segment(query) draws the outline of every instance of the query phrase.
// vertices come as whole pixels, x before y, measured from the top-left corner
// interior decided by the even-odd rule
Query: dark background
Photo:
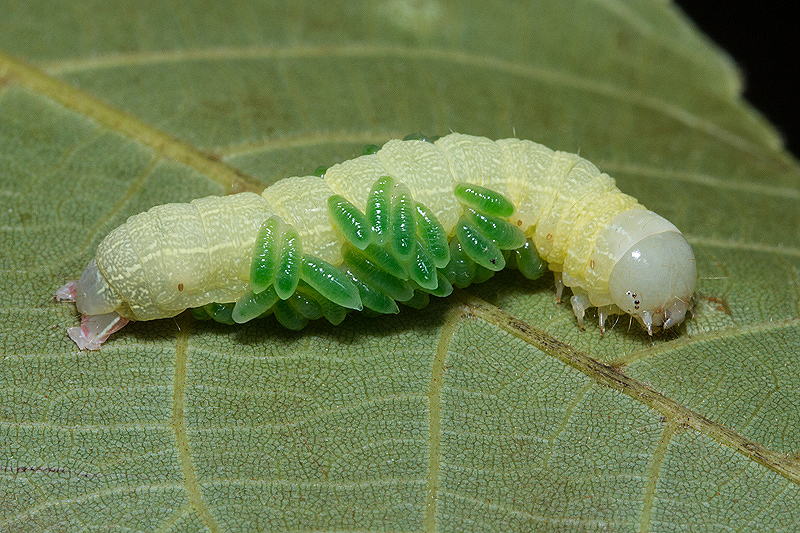
[[[800,18],[797,14],[798,4],[794,2],[764,1],[748,4],[732,2],[711,2],[704,0],[679,0],[675,1],[701,30],[729,54],[739,66],[744,78],[745,98],[769,120],[783,135],[787,149],[800,158],[800,79]]]

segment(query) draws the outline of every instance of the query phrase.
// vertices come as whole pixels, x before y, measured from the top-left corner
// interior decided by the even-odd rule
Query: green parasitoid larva
[[[60,287],[56,299],[75,301],[83,323],[68,332],[81,349],[95,349],[129,320],[148,320],[171,317],[191,308],[196,317],[234,324],[271,314],[286,328],[299,329],[319,317],[338,325],[352,309],[374,315],[399,312],[398,302],[417,308],[427,304],[429,295],[445,297],[454,289],[483,281],[509,265],[534,280],[548,268],[555,273],[558,300],[565,286],[572,290],[571,305],[582,329],[587,308],[596,307],[601,333],[609,315],[628,313],[650,333],[681,324],[691,303],[697,276],[693,252],[681,232],[672,224],[617,189],[614,180],[581,157],[515,138],[496,140],[454,133],[440,138],[392,140],[380,147],[368,146],[364,155],[327,168],[321,176],[291,177],[269,186],[262,194],[248,193],[199,199],[187,204],[165,204],[130,218],[103,240],[79,280]]]

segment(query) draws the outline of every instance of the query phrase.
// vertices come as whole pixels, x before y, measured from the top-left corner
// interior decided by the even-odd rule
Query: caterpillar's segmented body
[[[75,300],[83,318],[81,328],[72,328],[70,335],[81,348],[95,349],[128,319],[143,320],[172,317],[190,307],[196,316],[235,324],[272,313],[286,327],[299,330],[311,319],[324,317],[337,325],[349,310],[365,310],[374,314],[398,312],[397,302],[417,307],[426,306],[429,295],[448,296],[453,288],[483,281],[509,264],[531,279],[540,276],[547,267],[555,273],[558,298],[565,285],[572,289],[572,307],[582,328],[585,309],[597,306],[601,331],[609,314],[629,313],[650,332],[681,323],[694,293],[697,272],[691,248],[677,228],[617,189],[614,180],[583,158],[515,138],[493,141],[480,137],[452,134],[434,140],[391,140],[380,148],[369,146],[364,155],[331,167],[321,176],[284,178],[259,194],[246,193],[157,206],[132,218],[106,236],[79,281],[63,286],[56,297]]]

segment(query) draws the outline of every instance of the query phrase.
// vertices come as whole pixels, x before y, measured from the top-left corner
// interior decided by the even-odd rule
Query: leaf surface
[[[740,79],[732,63],[668,3],[655,1],[379,2],[149,3],[122,1],[0,3],[0,248],[3,282],[0,317],[0,531],[680,531],[792,531],[800,528],[800,311],[800,169],[770,126],[742,101]],[[582,155],[616,178],[621,189],[681,227],[694,248],[700,275],[695,313],[676,334],[650,338],[623,318],[602,338],[594,324],[581,333],[567,304],[553,305],[553,281],[528,282],[511,270],[420,310],[378,319],[349,318],[340,327],[314,323],[301,333],[285,331],[269,319],[236,328],[197,322],[188,317],[129,325],[97,352],[77,352],[65,330],[77,323],[74,306],[54,303],[52,294],[64,281],[77,278],[105,233],[132,215],[160,203],[253,189],[358,155],[362,146],[413,133],[447,134],[450,130],[496,138],[516,136]]]

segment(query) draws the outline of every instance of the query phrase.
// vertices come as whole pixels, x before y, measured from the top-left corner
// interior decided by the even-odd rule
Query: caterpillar
[[[68,333],[81,349],[98,349],[108,336],[130,321],[173,317],[189,308],[197,318],[232,324],[272,314],[285,327],[299,331],[311,320],[324,318],[337,325],[353,309],[372,315],[399,313],[398,302],[421,309],[432,295],[445,298],[454,288],[482,282],[507,266],[534,280],[548,269],[555,273],[557,302],[566,286],[572,290],[571,306],[582,330],[587,309],[596,307],[601,334],[610,315],[628,313],[650,333],[680,325],[691,303],[697,276],[692,250],[679,229],[616,188],[615,180],[578,155],[553,150],[531,141],[513,138],[497,140],[455,133],[433,139],[419,135],[365,148],[364,155],[318,171],[318,175],[282,179],[262,192],[197,199],[188,204],[163,204],[130,218],[104,238],[79,280],[69,282],[58,290],[55,298],[74,302],[83,319]]]

